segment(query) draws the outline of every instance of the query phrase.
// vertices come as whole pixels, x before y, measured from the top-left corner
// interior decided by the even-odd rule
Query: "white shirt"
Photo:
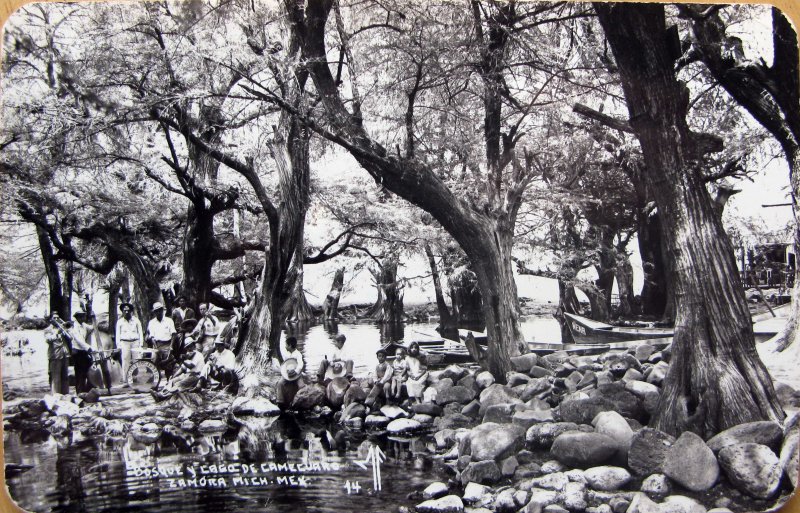
[[[130,320],[127,319],[123,316],[118,319],[116,326],[116,341],[136,341],[140,347],[143,343],[143,335],[141,323],[137,318],[132,316]]]
[[[236,358],[233,352],[228,349],[224,349],[221,353],[215,350],[209,355],[208,359],[209,363],[212,363],[221,368],[232,370],[234,370],[236,366]]]
[[[153,337],[156,341],[163,342],[169,341],[171,339],[172,335],[176,333],[173,320],[165,315],[161,321],[160,321],[155,317],[149,321],[147,329],[148,334]]]
[[[202,317],[198,323],[197,327],[193,330],[192,334],[196,336],[215,337],[219,334],[219,320],[214,316],[208,313],[203,317]]]
[[[190,365],[185,365],[189,373],[202,374],[204,370],[205,365],[205,361],[201,352],[199,351],[195,351],[193,357],[189,359],[185,360],[184,364],[187,362],[194,364],[190,369]]]
[[[302,354],[299,350],[296,349],[293,351],[284,350],[284,361],[290,359],[294,359],[299,363],[296,369],[297,373],[303,372],[304,366],[304,362]]]
[[[80,323],[76,322],[70,330],[70,334],[72,337],[72,346],[73,350],[83,351],[87,351],[91,349],[91,347],[87,340],[90,333],[91,333],[92,329]]]

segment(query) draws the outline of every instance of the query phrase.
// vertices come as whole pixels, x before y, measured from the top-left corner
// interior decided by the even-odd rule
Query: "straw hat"
[[[328,373],[331,378],[343,377],[346,375],[347,369],[345,363],[341,361],[336,361],[331,363],[328,369]]]
[[[156,311],[165,309],[163,303],[159,302],[155,302],[152,307],[151,312],[155,313]]]
[[[299,366],[299,362],[295,359],[291,358],[285,360],[282,364],[280,368],[280,372],[283,378],[288,381],[295,381],[300,378],[301,374],[298,370]]]

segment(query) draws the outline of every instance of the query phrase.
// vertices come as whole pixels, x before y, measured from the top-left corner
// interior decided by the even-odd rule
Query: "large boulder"
[[[780,461],[783,468],[793,487],[797,488],[798,482],[798,471],[800,467],[800,459],[798,455],[800,448],[800,413],[796,413],[786,424],[784,441],[783,441],[780,452]]]
[[[578,431],[578,425],[571,422],[557,422],[555,423],[544,423],[532,425],[526,432],[526,443],[529,448],[534,449],[549,449],[557,436],[569,431]]]
[[[357,418],[363,419],[366,415],[366,408],[363,404],[359,403],[350,403],[342,410],[342,414],[340,420],[341,423],[345,423],[350,420]]]
[[[279,407],[267,399],[259,397],[249,398],[242,396],[236,398],[231,405],[232,413],[239,416],[244,416],[248,415],[257,416],[271,416],[280,415],[281,411]]]
[[[445,496],[448,492],[448,487],[445,483],[441,482],[435,482],[426,487],[423,491],[423,499],[436,499]]]
[[[441,417],[436,417],[434,421],[436,428],[440,430],[445,429],[455,429],[467,427],[473,424],[473,419],[460,413],[445,413],[445,415]]]
[[[595,427],[595,432],[607,435],[616,441],[621,454],[626,456],[632,441],[634,433],[628,422],[618,413],[614,411],[600,412],[592,421],[592,425]]]
[[[539,358],[535,353],[528,353],[526,354],[510,358],[515,371],[523,373],[528,373],[533,366],[537,365]]]
[[[443,409],[439,405],[431,403],[416,403],[411,406],[411,410],[415,413],[429,415],[433,417],[440,416],[443,414]]]
[[[575,467],[585,468],[597,465],[605,462],[617,451],[618,445],[616,441],[606,435],[598,433],[566,432],[555,438],[550,450],[550,454],[562,463]]]
[[[326,401],[326,390],[322,385],[316,384],[312,384],[299,389],[292,402],[291,407],[292,410],[303,411],[309,411],[315,408],[324,406]]]
[[[475,380],[476,383],[480,389],[484,389],[490,386],[495,383],[495,379],[493,375],[488,371],[482,371],[476,375]]]
[[[642,400],[635,394],[626,388],[622,383],[617,382],[615,383],[598,386],[598,388],[590,393],[590,396],[603,398],[611,402],[614,406],[613,410],[625,417],[642,421],[646,420],[646,413],[644,409]]]
[[[678,484],[692,491],[700,492],[710,489],[716,482],[719,476],[719,467],[715,455],[700,437],[694,433],[687,431],[682,434],[668,450],[663,464],[663,473]]]
[[[446,368],[440,373],[440,379],[450,379],[454,383],[458,382],[462,378],[470,371],[458,365],[451,365]]]
[[[663,467],[666,456],[670,448],[675,443],[675,438],[668,434],[658,430],[650,428],[644,428],[634,434],[628,453],[628,467],[635,475],[642,476],[663,472]]]
[[[480,502],[489,502],[491,499],[491,495],[492,489],[487,486],[473,482],[470,482],[465,485],[463,496],[463,500],[469,504],[472,504]]]
[[[530,485],[534,487],[551,490],[559,491],[563,491],[571,480],[562,471],[549,474],[534,478],[530,481]]]
[[[775,495],[779,488],[783,472],[779,459],[771,449],[764,445],[753,443],[741,443],[727,446],[719,451],[719,463],[730,482],[740,490],[751,496],[761,499],[767,499]]]
[[[526,430],[535,424],[547,422],[552,422],[553,419],[552,410],[524,410],[515,412],[512,417],[512,423],[521,427]]]
[[[782,428],[778,423],[769,421],[758,421],[738,425],[721,432],[715,436],[708,440],[707,444],[715,454],[727,446],[745,443],[752,443],[765,445],[776,451],[779,446],[783,437],[783,432]]]
[[[502,478],[502,474],[496,462],[492,460],[486,460],[482,461],[473,461],[468,464],[461,474],[461,480],[462,484],[473,482],[481,484],[493,484],[499,482]]]
[[[536,397],[540,397],[545,395],[551,391],[553,387],[549,380],[546,378],[534,378],[527,383],[520,397],[521,400],[526,402]]]
[[[364,420],[365,426],[371,428],[383,428],[387,426],[392,421],[389,418],[381,415],[368,415]]]
[[[399,418],[394,420],[393,420],[387,425],[386,429],[388,433],[397,435],[398,434],[409,434],[418,431],[422,428],[422,424],[416,420],[405,418]]]
[[[611,401],[601,397],[591,397],[580,399],[569,399],[562,401],[557,410],[557,418],[562,421],[580,424],[589,424],[598,414],[602,412],[615,410],[615,405]]]
[[[666,498],[660,507],[662,513],[706,513],[706,508],[698,501],[692,498],[680,495],[674,495]]]
[[[441,498],[429,500],[417,505],[415,508],[418,513],[460,513],[464,511],[464,506],[462,500],[458,496],[450,495]]]
[[[479,425],[471,430],[469,436],[473,461],[494,460],[502,459],[511,455],[523,448],[525,437],[525,430],[513,424],[499,424],[490,422]]]
[[[583,474],[589,486],[595,490],[606,491],[616,491],[628,483],[632,477],[630,473],[625,468],[610,466],[601,466],[587,469]]]
[[[510,423],[515,410],[513,404],[495,404],[485,409],[485,412],[483,416],[483,422]]]
[[[485,414],[487,408],[494,405],[506,403],[517,404],[523,403],[512,389],[503,385],[497,384],[492,384],[480,393],[479,401],[481,405],[479,413],[481,416]]]
[[[466,404],[473,400],[477,395],[474,389],[461,386],[452,386],[444,389],[438,390],[436,401],[437,404],[442,405],[455,402],[461,404]]]
[[[408,412],[401,408],[397,406],[393,405],[385,405],[380,408],[380,413],[384,416],[392,420],[400,418],[409,417]]]

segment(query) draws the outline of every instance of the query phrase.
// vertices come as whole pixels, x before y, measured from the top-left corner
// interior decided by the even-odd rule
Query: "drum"
[[[129,386],[135,390],[141,392],[146,392],[156,388],[160,381],[160,373],[155,364],[147,360],[136,360],[130,367],[126,376]]]

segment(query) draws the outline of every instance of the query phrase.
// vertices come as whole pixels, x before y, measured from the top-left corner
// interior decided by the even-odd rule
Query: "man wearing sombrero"
[[[281,366],[280,370],[282,377],[277,386],[277,405],[283,409],[288,408],[291,404],[300,387],[299,379],[302,375],[304,367],[304,362],[302,354],[297,348],[297,338],[289,336],[286,340],[285,344],[286,350],[283,354],[284,361]]]
[[[147,339],[157,351],[158,361],[164,361],[168,360],[170,352],[172,340],[177,332],[172,319],[165,316],[165,310],[164,305],[160,302],[155,302],[152,308],[153,318],[149,321],[147,329]],[[171,375],[171,369],[165,369],[165,375],[169,378]]]
[[[139,348],[143,346],[144,340],[144,333],[140,321],[133,314],[133,305],[129,302],[125,301],[120,304],[120,309],[122,313],[122,317],[117,320],[115,331],[116,346],[121,350],[122,368],[122,379],[126,380],[128,371],[130,367],[132,358],[131,353],[131,348]]]

